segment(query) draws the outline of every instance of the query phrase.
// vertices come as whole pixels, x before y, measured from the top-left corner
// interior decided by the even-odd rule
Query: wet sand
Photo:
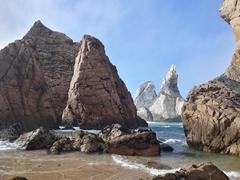
[[[59,155],[48,155],[43,151],[37,151],[33,152],[18,152],[18,156],[15,152],[0,153],[0,180],[8,180],[15,176],[22,176],[26,177],[30,180],[86,180],[93,179],[100,180],[104,179],[111,180],[125,180],[145,178],[151,177],[149,174],[141,170],[132,169],[128,169],[117,165],[112,162],[110,158],[106,157],[105,161],[97,162],[97,156],[81,155],[78,153],[71,153]]]

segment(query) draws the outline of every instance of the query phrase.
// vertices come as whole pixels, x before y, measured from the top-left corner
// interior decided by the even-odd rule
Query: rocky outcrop
[[[229,178],[219,169],[214,165],[210,163],[202,163],[204,164],[197,165],[193,165],[190,167],[186,169],[181,169],[177,171],[174,173],[168,173],[164,175],[157,176],[151,179],[154,180],[181,180],[179,179],[186,180],[229,180]]]
[[[235,81],[236,81],[240,82],[240,69],[239,71],[240,63],[240,56],[239,58],[240,50],[240,1],[238,0],[224,0],[220,10],[222,17],[231,25],[236,42],[236,49],[234,54],[230,65],[225,73],[227,77]]]
[[[52,134],[46,129],[42,127],[39,128],[33,131],[26,133],[22,134],[15,142],[18,146],[19,149],[26,150],[35,150],[49,148],[53,143],[56,139],[53,134]]]
[[[236,26],[240,17],[239,10],[239,5],[240,1],[236,0],[225,0],[222,5],[221,12],[224,19],[232,26],[237,42],[237,47],[230,66],[224,74],[207,83],[193,88],[188,95],[187,100],[184,104],[182,116],[186,136],[188,144],[199,148],[202,150],[206,151],[236,155],[240,156],[240,135],[239,131],[240,127],[240,73],[239,38],[240,32],[238,31],[239,27]]]
[[[159,94],[157,97],[155,90],[155,86],[152,81],[151,83],[150,81],[145,83],[138,88],[136,94],[135,100],[135,104],[137,108],[137,115],[146,120],[153,121],[151,120],[158,121],[179,121],[180,119],[182,108],[184,101],[182,97],[179,92],[177,84],[178,76],[176,72],[176,66],[172,65],[169,71],[166,76],[163,80],[161,89]]]
[[[144,83],[137,89],[135,97],[134,102],[137,108],[141,108],[143,107],[148,108],[153,104],[157,97],[157,96],[154,83],[150,81],[148,81]]]
[[[106,151],[110,153],[122,155],[127,155],[134,156],[132,155],[145,156],[159,156],[161,151],[160,146],[160,142],[157,140],[156,135],[153,131],[149,130],[132,130],[130,131],[117,124],[113,125],[114,126],[104,128],[99,135],[104,141],[106,147]]]
[[[153,119],[157,121],[173,121],[180,120],[181,111],[182,105],[184,101],[179,92],[177,84],[178,76],[176,72],[176,68],[175,65],[172,65],[169,71],[164,79],[163,79],[160,93],[156,100],[153,104],[149,109],[153,115]]]
[[[73,133],[62,136],[61,137],[53,133],[42,127],[33,131],[23,134],[14,142],[18,145],[18,149],[27,150],[48,149],[50,153],[57,154],[63,152],[78,151],[86,153],[92,153],[101,152],[117,154],[122,155],[128,155],[135,156],[133,155],[144,156],[159,156],[161,151],[160,143],[157,139],[156,134],[151,130],[146,129],[136,130],[128,129],[118,124],[113,124],[102,129],[100,133],[96,134],[88,132],[82,131],[77,131]]]
[[[67,93],[72,75],[74,60],[79,45],[75,43],[67,36],[61,33],[53,31],[46,27],[40,22],[40,21],[36,21],[30,30],[23,38],[12,43],[0,51],[0,129],[6,128],[16,123],[21,125],[23,130],[30,130],[40,127],[38,126],[55,127],[60,122],[63,109],[67,101]]]
[[[106,56],[103,44],[97,39],[88,35],[85,35],[82,40],[78,55],[75,61],[74,72],[71,82],[68,94],[68,100],[67,105],[63,113],[63,121],[67,126],[77,125],[84,129],[100,129],[106,126],[114,123],[118,123],[131,128],[135,128],[139,126],[145,126],[147,125],[145,121],[139,118],[131,96],[124,83],[118,75],[116,67],[111,64],[107,56]]]

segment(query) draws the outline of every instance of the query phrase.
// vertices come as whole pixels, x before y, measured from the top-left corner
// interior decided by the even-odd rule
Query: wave
[[[179,127],[183,127],[183,126],[182,122],[159,122],[151,121],[147,121],[148,124],[154,126],[159,126],[168,128],[173,126],[177,127],[175,126]]]
[[[162,170],[151,168],[146,167],[144,164],[137,163],[133,162],[131,162],[123,158],[122,156],[118,155],[112,155],[112,158],[115,163],[121,165],[122,167],[126,167],[130,169],[139,169],[143,170],[148,173],[155,176],[160,175],[162,175],[168,173],[172,173],[179,169],[163,170]]]
[[[8,141],[0,141],[0,151],[10,150],[17,149],[17,145],[14,143],[12,143]]]
[[[112,155],[112,158],[115,163],[121,165],[122,167],[126,167],[130,169],[139,169],[143,170],[148,173],[154,176],[163,175],[167,173],[175,173],[180,168],[176,169],[166,170],[162,170],[151,168],[146,167],[144,164],[137,163],[135,162],[131,162],[123,158],[122,156],[118,155]],[[240,172],[232,171],[228,172],[223,172],[230,178],[239,178],[240,176]]]
[[[162,143],[170,144],[177,143],[185,143],[185,140],[181,139],[173,139],[171,138],[166,140]]]
[[[224,172],[228,177],[235,178],[240,178],[240,172],[232,171],[228,172]]]

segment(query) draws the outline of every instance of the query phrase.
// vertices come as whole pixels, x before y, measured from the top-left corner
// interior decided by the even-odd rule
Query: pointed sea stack
[[[20,124],[24,130],[31,130],[40,126],[51,127],[56,127],[61,120],[62,112],[67,101],[67,93],[72,75],[74,60],[77,54],[78,44],[73,42],[69,37],[61,33],[53,31],[46,27],[40,22],[40,21],[36,21],[30,30],[23,38],[12,43],[0,51],[0,130],[14,124]]]
[[[231,25],[236,39],[237,45],[232,61],[226,72],[222,75],[202,85],[195,87],[189,92],[186,103],[184,103],[183,112],[182,116],[188,144],[199,148],[204,151],[228,154],[240,156],[240,79],[240,15],[240,0],[224,0],[221,9],[220,9],[222,17]]]
[[[135,128],[139,126],[147,126],[146,122],[137,116],[136,109],[131,96],[124,83],[118,75],[116,67],[111,64],[108,58],[105,54],[104,46],[99,40],[89,35],[85,35],[82,40],[78,55],[75,61],[74,72],[71,82],[68,94],[68,100],[67,105],[63,113],[63,124],[70,126],[74,125],[79,126],[84,129],[100,129],[106,126],[114,123],[118,123],[129,128]]]

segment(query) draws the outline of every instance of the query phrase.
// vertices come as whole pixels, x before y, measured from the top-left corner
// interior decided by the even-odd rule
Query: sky
[[[192,87],[208,81],[224,72],[229,64],[234,50],[234,40],[230,26],[220,17],[219,8],[221,4],[222,0],[119,0],[20,0],[0,0],[0,49],[16,39],[21,39],[28,31],[35,21],[40,20],[48,27],[54,30],[64,33],[78,43],[84,34],[89,34],[94,36],[101,40],[105,46],[106,52],[112,63],[117,66],[120,77],[123,79],[133,96],[139,85],[149,80],[154,82],[159,92],[161,82],[171,65],[175,63],[179,77],[178,85],[181,93],[184,98]]]

